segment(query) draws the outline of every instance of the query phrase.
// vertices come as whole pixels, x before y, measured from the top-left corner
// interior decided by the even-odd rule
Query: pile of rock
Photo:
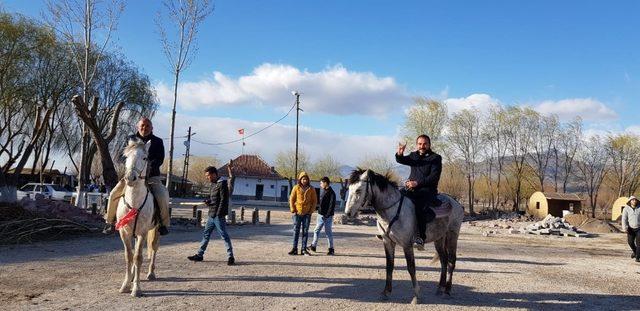
[[[565,221],[565,219],[559,217],[555,217],[551,215],[547,215],[544,219],[538,222],[529,225],[524,228],[525,232],[530,234],[543,235],[573,236],[574,237],[590,237],[590,234],[581,230]]]

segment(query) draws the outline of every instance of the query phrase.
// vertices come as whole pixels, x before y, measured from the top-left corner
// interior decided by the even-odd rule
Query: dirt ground
[[[272,225],[228,226],[237,261],[237,266],[227,266],[223,243],[215,236],[203,262],[193,264],[185,258],[196,251],[202,230],[172,228],[172,233],[162,240],[157,263],[157,281],[142,281],[143,298],[117,293],[124,275],[124,261],[121,242],[117,236],[93,236],[27,245],[0,247],[0,310],[36,309],[72,310],[93,309],[135,310],[140,309],[176,310],[409,310],[427,307],[440,310],[491,310],[514,309],[577,310],[640,310],[640,264],[631,260],[625,234],[604,234],[594,238],[580,238],[521,235],[500,235],[482,236],[480,228],[463,225],[458,251],[458,259],[451,299],[434,296],[440,268],[428,265],[434,252],[431,245],[417,257],[418,279],[421,286],[422,306],[411,306],[411,289],[402,251],[397,249],[394,289],[389,302],[378,301],[378,294],[384,286],[384,254],[381,242],[374,237],[376,227],[335,225],[336,256],[326,256],[326,239],[322,238],[315,256],[289,256],[291,226],[288,212],[272,212]]]

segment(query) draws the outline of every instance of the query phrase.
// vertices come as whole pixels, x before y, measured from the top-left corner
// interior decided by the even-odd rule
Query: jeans
[[[640,259],[640,250],[637,248],[640,247],[640,228],[632,229],[634,228],[628,228],[627,236],[628,240],[628,243],[632,250],[635,254],[635,258]]]
[[[209,243],[210,237],[214,229],[218,232],[219,235],[223,238],[225,245],[228,257],[233,257],[233,250],[230,238],[226,230],[226,224],[224,218],[210,216],[205,227],[202,238],[200,247],[198,251],[198,255],[203,256]]]
[[[308,240],[308,233],[310,222],[311,214],[305,215],[301,215],[295,214],[292,216],[293,224],[293,248],[297,248],[300,232],[302,228],[302,246],[301,250],[306,249]]]
[[[314,235],[312,243],[312,247],[317,247],[318,237],[323,227],[324,227],[329,246],[329,248],[334,248],[333,239],[332,228],[333,216],[325,217],[319,214],[318,214],[317,218],[317,222],[316,226],[314,230]]]

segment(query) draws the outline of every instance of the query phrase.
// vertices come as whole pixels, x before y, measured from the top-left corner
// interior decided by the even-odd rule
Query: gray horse
[[[413,245],[417,227],[413,202],[402,194],[398,189],[397,184],[387,177],[368,170],[358,169],[353,171],[349,180],[349,196],[346,204],[345,213],[350,217],[355,217],[359,210],[367,206],[372,206],[377,214],[378,228],[383,238],[386,258],[386,285],[381,294],[381,299],[387,300],[392,290],[392,279],[396,244],[402,247],[406,258],[408,271],[411,277],[414,293],[412,304],[417,304],[419,299],[419,287],[417,283]],[[456,201],[448,195],[439,194],[438,197],[444,205],[449,205],[451,209],[449,213],[438,217],[427,226],[426,242],[434,242],[437,253],[435,260],[439,257],[441,265],[441,273],[439,285],[436,293],[450,295],[453,271],[455,267],[457,242],[464,213],[463,207]]]

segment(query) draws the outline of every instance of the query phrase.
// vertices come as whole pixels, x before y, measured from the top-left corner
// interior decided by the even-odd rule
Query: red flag
[[[242,128],[243,129],[238,129],[239,136],[240,135],[244,135],[244,129]]]

